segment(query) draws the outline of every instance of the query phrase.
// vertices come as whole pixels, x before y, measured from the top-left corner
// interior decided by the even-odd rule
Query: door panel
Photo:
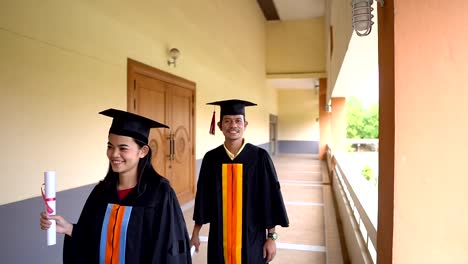
[[[166,90],[163,82],[158,80],[146,77],[142,75],[136,75],[136,87],[138,102],[136,105],[136,109],[137,113],[159,122],[166,124],[168,120],[165,106],[166,96]],[[161,128],[151,129],[149,137],[149,145],[152,151],[152,164],[156,171],[163,176],[168,177],[168,171],[166,170],[169,150],[169,143],[167,139],[169,135],[169,129]]]
[[[193,156],[193,143],[192,134],[190,130],[192,126],[191,121],[191,115],[193,107],[193,96],[191,90],[173,85],[167,85],[171,91],[171,103],[169,107],[169,111],[171,114],[171,132],[173,135],[173,156],[171,160],[172,186],[179,195],[181,200],[188,200],[188,199],[193,191],[194,181],[194,169],[190,160]]]
[[[195,172],[194,111],[195,83],[129,59],[128,64],[128,99],[128,110],[168,125],[171,129],[150,129],[149,144],[153,152],[152,163],[157,172],[168,179],[177,195],[180,204],[184,204],[194,198],[195,192]]]

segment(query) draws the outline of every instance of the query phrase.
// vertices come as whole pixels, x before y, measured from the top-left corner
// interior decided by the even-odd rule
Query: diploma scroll
[[[45,208],[48,215],[56,215],[56,171],[45,171],[44,174],[45,192],[44,196]],[[49,220],[53,223],[47,231],[47,246],[56,245],[56,224],[55,220]]]

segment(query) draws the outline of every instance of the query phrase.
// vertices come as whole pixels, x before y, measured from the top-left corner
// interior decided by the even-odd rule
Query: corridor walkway
[[[290,222],[289,228],[277,227],[278,238],[277,243],[277,255],[272,263],[284,264],[338,264],[343,263],[334,212],[329,183],[326,172],[326,164],[318,160],[316,155],[304,154],[279,155],[272,158],[274,162],[281,185],[282,191]],[[202,242],[199,253],[193,254],[193,264],[206,264],[206,258],[208,227],[204,225],[200,233]],[[193,203],[183,206],[187,226],[190,235],[193,228]]]

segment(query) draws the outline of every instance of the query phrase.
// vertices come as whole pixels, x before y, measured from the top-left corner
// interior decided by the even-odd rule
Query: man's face
[[[234,140],[241,139],[243,138],[243,134],[247,126],[248,122],[244,120],[244,116],[242,115],[224,115],[221,121],[219,123],[218,121],[218,126],[223,133],[224,135],[226,140]]]

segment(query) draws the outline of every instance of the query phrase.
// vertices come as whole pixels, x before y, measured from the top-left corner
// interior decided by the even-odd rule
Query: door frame
[[[192,178],[194,183],[191,190],[194,198],[196,186],[196,164],[195,160],[196,146],[196,126],[195,122],[196,118],[195,110],[196,100],[196,83],[170,73],[168,73],[132,59],[128,58],[127,61],[127,111],[135,113],[136,111],[136,104],[137,106],[135,91],[136,93],[136,87],[134,74],[138,74],[162,81],[173,85],[188,89],[193,91],[193,107],[191,113],[193,122],[191,123],[192,150],[190,162],[191,171]]]
[[[158,69],[128,58],[127,61],[127,107],[128,111],[135,111],[136,109],[135,99],[130,96],[134,94],[135,85],[133,79],[135,78],[129,78],[135,73],[136,73],[156,79],[178,86],[193,90],[195,95],[196,88],[196,84],[191,81],[164,71]],[[193,118],[195,118],[195,112],[192,113]],[[194,106],[196,104],[194,96]]]
[[[278,154],[278,116],[271,114],[269,116],[269,150],[271,155],[273,156],[277,154]]]

